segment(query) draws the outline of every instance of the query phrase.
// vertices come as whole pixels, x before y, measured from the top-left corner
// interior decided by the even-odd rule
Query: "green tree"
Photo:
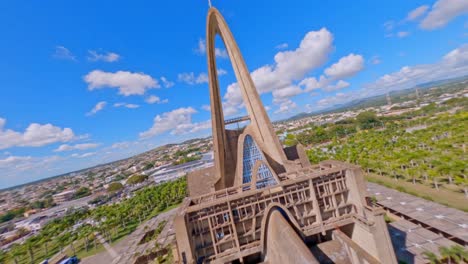
[[[364,111],[366,112],[362,112],[356,116],[356,119],[361,129],[369,129],[373,128],[378,124],[379,120],[375,112],[371,111]]]
[[[440,263],[438,258],[437,255],[432,252],[426,251],[422,253],[427,260],[428,260],[430,264],[438,264]]]
[[[107,189],[107,191],[112,193],[115,192],[119,191],[123,189],[123,185],[119,182],[114,182],[110,183]]]

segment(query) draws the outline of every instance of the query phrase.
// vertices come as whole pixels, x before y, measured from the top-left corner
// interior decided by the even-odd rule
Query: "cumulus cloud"
[[[272,93],[274,100],[274,102],[280,102],[286,100],[287,98],[295,96],[300,94],[304,92],[303,91],[300,87],[293,85],[291,85],[280,89],[274,90]]]
[[[200,74],[196,76],[193,71],[188,73],[182,73],[178,74],[178,80],[187,84],[192,85],[206,83],[208,83],[208,75],[205,73],[200,73]]]
[[[400,31],[396,33],[397,37],[402,38],[406,37],[411,34],[409,33],[411,32],[406,31]]]
[[[68,60],[76,61],[76,58],[70,50],[63,46],[56,46],[55,49],[53,56],[53,57],[57,59]]]
[[[320,99],[314,107],[314,110],[320,110],[330,107],[334,105],[346,103],[355,100],[386,93],[390,91],[405,89],[413,87],[422,83],[463,76],[468,72],[468,44],[465,44],[449,52],[441,58],[438,62],[431,64],[422,64],[410,66],[404,66],[398,71],[386,74],[382,76],[375,81],[366,85],[360,89],[351,92],[345,93],[340,92],[330,96]]]
[[[202,109],[206,111],[209,111],[210,113],[211,109],[211,106],[209,105],[202,105],[201,108]]]
[[[99,144],[95,143],[83,143],[81,144],[77,144],[73,145],[65,144],[60,145],[57,149],[54,150],[54,152],[60,152],[76,150],[85,150],[95,148],[99,146]]]
[[[387,21],[383,24],[383,28],[384,27],[386,31],[392,31],[395,27],[395,23],[396,25],[395,21],[391,20]]]
[[[19,172],[28,171],[33,171],[38,169],[36,168],[41,168],[41,173],[50,170],[50,166],[55,163],[63,159],[62,157],[56,156],[34,157],[28,156],[10,156],[4,159],[0,159],[0,168],[2,168],[2,174],[7,175],[5,176],[11,175],[15,175]]]
[[[406,20],[411,21],[415,20],[419,18],[424,15],[428,11],[429,7],[428,5],[423,5],[414,9],[408,13]]]
[[[382,62],[379,56],[374,56],[370,59],[370,63],[374,65],[377,65],[381,63]]]
[[[227,71],[221,68],[217,69],[217,74],[220,76],[222,76],[227,74]]]
[[[323,88],[323,90],[329,92],[343,89],[348,87],[351,85],[347,82],[342,80],[340,80],[334,84],[327,85],[327,86]]]
[[[293,109],[297,108],[297,107],[296,103],[289,99],[286,100],[281,102],[279,107],[274,113],[278,114],[282,114],[291,112]]]
[[[112,144],[111,148],[114,149],[122,149],[129,148],[132,144],[132,142],[124,141],[123,142],[119,142]]]
[[[169,88],[173,86],[174,86],[174,82],[169,81],[166,77],[162,76],[160,79],[163,84],[163,85],[165,88]]]
[[[146,74],[142,73],[134,73],[126,71],[118,71],[114,73],[110,72],[106,72],[99,70],[94,70],[86,75],[84,78],[85,82],[88,83],[88,89],[91,90],[106,88],[116,88],[119,90],[119,94],[126,96],[135,95],[143,95],[148,89],[155,88],[159,88],[160,86],[157,80]]]
[[[97,51],[93,50],[88,50],[88,57],[87,57],[89,61],[93,61],[94,62],[99,61],[110,62],[114,62],[118,61],[121,57],[119,54],[112,52],[98,53]]]
[[[435,29],[443,27],[447,24],[452,20],[457,17],[468,13],[468,1],[464,0],[439,0],[435,2],[431,9],[425,18],[421,21],[420,26],[422,29],[429,30]]]
[[[156,104],[154,103],[161,104],[168,103],[168,99],[165,99],[161,100],[160,97],[153,95],[151,95],[145,99],[145,103],[146,102],[149,104]]]
[[[288,44],[287,43],[283,43],[278,45],[274,48],[279,49],[284,49],[288,48]]]
[[[99,102],[85,115],[89,116],[93,115],[100,111],[104,109],[107,104],[107,102],[103,101]]]
[[[119,108],[119,107],[123,107],[131,109],[135,109],[140,107],[140,105],[136,104],[123,103],[121,102],[119,103],[114,103],[114,105],[112,106]]]
[[[384,75],[374,82],[368,85],[367,89],[375,92],[379,90],[381,94],[389,89],[395,90],[408,88],[422,82],[426,82],[455,77],[465,75],[468,71],[468,44],[465,44],[453,50],[446,54],[439,62],[432,64],[423,64],[412,66],[404,66],[399,71]]]
[[[154,118],[152,127],[146,131],[140,133],[140,138],[144,139],[149,138],[168,132],[175,135],[176,134],[192,133],[200,130],[209,128],[211,124],[209,120],[207,121],[196,123],[192,122],[192,115],[198,112],[194,108],[190,107],[180,108],[158,115]]]
[[[20,132],[9,129],[5,129],[6,119],[0,117],[0,149],[5,149],[13,147],[39,147],[50,144],[58,142],[68,142],[74,140],[76,137],[71,128],[62,128],[48,124],[42,125],[37,123],[33,123],[28,126],[24,132]]]
[[[90,157],[96,155],[96,152],[90,152],[82,154],[75,153],[71,155],[71,157],[76,158],[83,158]]]
[[[30,156],[10,156],[4,159],[0,159],[0,168],[5,168],[15,166],[23,162],[31,160],[33,158]]]
[[[293,82],[297,81],[303,78],[305,74],[325,63],[332,48],[333,36],[327,29],[323,28],[317,31],[311,31],[306,34],[296,49],[278,52],[274,57],[274,64],[262,66],[251,73],[251,76],[260,94],[268,93],[277,90],[286,89],[280,92],[276,92],[277,95],[283,95],[292,90],[286,87],[293,85]],[[235,114],[239,110],[242,103],[242,97],[237,83],[232,83],[227,87],[227,91],[224,97],[224,101],[223,105],[225,115],[229,116]]]
[[[202,55],[206,54],[206,41],[200,38],[198,42],[198,45],[196,49],[195,48],[195,53]],[[226,50],[224,49],[219,48],[215,48],[215,56],[221,58],[228,58],[228,54]]]
[[[314,77],[309,77],[302,80],[299,84],[302,87],[304,87],[304,91],[307,92],[309,92],[315,90],[320,89],[324,87],[329,84],[330,80],[326,78],[326,77],[322,75],[318,80]]]
[[[325,69],[325,74],[334,79],[338,79],[347,78],[354,76],[364,68],[364,58],[360,55],[356,55],[352,53],[341,58],[338,62]]]

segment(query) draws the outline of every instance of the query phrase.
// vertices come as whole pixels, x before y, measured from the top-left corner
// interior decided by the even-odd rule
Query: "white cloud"
[[[92,110],[85,115],[90,116],[95,114],[100,111],[104,109],[104,108],[107,104],[108,103],[104,101],[100,101],[102,102],[99,102],[95,105]]]
[[[43,173],[51,170],[50,167],[53,164],[63,159],[58,156],[34,157],[28,156],[10,156],[4,159],[0,159],[0,168],[2,168],[2,174],[7,176],[11,175],[15,175],[19,172],[26,171],[37,171],[37,168],[41,168],[40,172]]]
[[[127,141],[122,141],[124,142],[119,142],[115,143],[110,147],[113,149],[125,149],[130,147],[132,143]]]
[[[160,78],[165,88],[169,88],[174,86],[174,82],[169,81],[166,77],[163,76]]]
[[[19,132],[9,129],[5,129],[6,119],[0,117],[0,149],[6,149],[12,147],[38,147],[58,142],[68,142],[77,138],[76,137],[71,128],[62,128],[48,124],[42,125],[37,123],[33,123],[28,126],[24,132]]]
[[[443,27],[447,24],[453,19],[461,15],[468,13],[468,1],[464,0],[438,0],[433,6],[425,18],[421,21],[420,26],[423,29],[430,30],[439,28]]]
[[[208,75],[205,73],[201,73],[197,76],[195,76],[194,72],[189,72],[191,73],[182,73],[178,74],[178,80],[181,82],[188,83],[186,84],[192,85],[197,84],[208,83]]]
[[[406,31],[400,31],[396,33],[397,37],[402,38],[406,37],[411,34],[409,33],[411,32]]]
[[[291,85],[280,89],[274,90],[272,93],[274,100],[274,102],[280,102],[286,100],[287,98],[295,96],[300,94],[304,92],[303,91],[300,87],[293,85]]]
[[[198,45],[195,51],[197,54],[202,55],[206,54],[206,45],[205,40],[204,40],[200,38],[198,42]],[[225,49],[215,48],[215,56],[221,58],[228,58],[228,54],[226,50]]]
[[[142,73],[134,73],[126,71],[118,71],[114,73],[110,72],[106,72],[99,70],[94,70],[86,75],[84,78],[85,82],[88,83],[88,89],[92,90],[104,88],[119,88],[119,94],[126,96],[133,95],[143,95],[148,89],[155,88],[159,88],[160,86],[157,80],[146,74]]]
[[[322,75],[318,80],[314,77],[309,77],[302,80],[299,84],[302,87],[304,87],[304,91],[307,92],[309,92],[315,90],[320,89],[326,86],[331,81]]]
[[[388,21],[386,21],[383,25],[386,31],[392,31],[395,27],[395,22],[392,20]]]
[[[122,57],[118,54],[113,52],[99,53],[97,51],[93,50],[88,50],[88,57],[87,57],[89,61],[94,61],[115,62],[117,61]]]
[[[340,80],[334,84],[327,85],[323,90],[329,92],[343,89],[348,87],[351,85],[347,82],[342,80]]]
[[[171,133],[171,134],[178,135],[184,134],[193,133],[203,130],[210,129],[211,127],[211,120],[205,120],[207,121],[193,123],[181,124],[176,127]]]
[[[429,7],[428,5],[422,5],[409,12],[407,16],[406,20],[411,21],[415,20],[419,18],[424,15],[428,11]]]
[[[351,77],[355,75],[364,68],[364,58],[360,55],[356,55],[352,53],[341,58],[338,62],[325,69],[325,74],[334,79],[339,79]]]
[[[222,76],[227,74],[227,71],[221,68],[217,69],[217,74],[220,76]]]
[[[146,102],[149,104],[155,104],[153,103],[161,104],[168,103],[168,99],[165,99],[161,100],[160,97],[153,95],[151,95],[145,99],[145,103]]]
[[[274,48],[279,49],[284,49],[288,48],[288,44],[287,43],[283,43],[278,45]]]
[[[55,49],[53,56],[54,58],[59,59],[76,61],[76,58],[71,51],[63,46],[56,46]]]
[[[177,134],[191,133],[196,132],[200,130],[209,128],[211,124],[209,120],[204,122],[194,123],[192,121],[192,115],[198,112],[193,107],[188,107],[186,108],[179,108],[156,116],[153,121],[153,126],[148,130],[140,133],[140,138],[144,139],[153,137],[164,133],[169,132],[174,135]]]
[[[370,63],[374,65],[377,65],[381,63],[382,62],[379,56],[374,56],[370,59]]]
[[[95,148],[99,146],[99,144],[95,143],[83,143],[81,144],[77,144],[73,145],[65,144],[60,145],[57,149],[54,150],[54,152],[61,152],[75,150],[85,150]]]
[[[327,29],[323,28],[318,31],[310,31],[305,35],[297,49],[278,52],[274,57],[275,64],[271,65],[265,65],[253,71],[251,75],[259,93],[262,94],[271,92],[285,88],[292,85],[294,81],[297,81],[304,77],[305,74],[318,67],[324,64],[327,59],[332,47],[333,36]],[[234,115],[239,110],[242,103],[242,97],[237,83],[233,83],[228,86],[223,105],[225,116]],[[278,95],[285,94],[286,90],[282,92],[277,92]]]
[[[82,154],[75,153],[71,155],[71,157],[78,158],[83,158],[90,157],[96,155],[96,152],[90,152]]]
[[[0,159],[0,168],[14,167],[15,166],[25,161],[28,161],[32,159],[32,157],[30,156],[10,156],[4,159]]]
[[[206,111],[210,111],[209,112],[211,111],[211,106],[209,105],[202,105],[201,108]]]
[[[279,109],[277,109],[274,113],[278,114],[282,114],[291,112],[293,109],[297,108],[297,104],[292,101],[288,99],[282,102],[281,103]]]
[[[135,109],[140,107],[140,105],[134,104],[125,103],[119,102],[121,103],[114,103],[114,105],[113,106],[118,108],[119,107],[123,107],[131,109]]]
[[[380,91],[380,94],[389,89],[394,90],[409,88],[422,82],[426,82],[455,77],[465,75],[468,71],[468,44],[465,44],[451,51],[444,56],[441,61],[433,64],[423,64],[412,66],[404,66],[399,71],[384,75],[374,82],[366,87],[374,92]]]

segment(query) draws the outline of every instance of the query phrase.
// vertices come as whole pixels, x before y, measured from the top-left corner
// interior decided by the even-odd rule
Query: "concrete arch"
[[[254,133],[252,126],[248,125],[245,129],[243,133],[239,137],[237,143],[237,151],[238,149],[237,157],[237,161],[236,168],[237,168],[234,181],[234,186],[239,186],[243,184],[243,174],[244,170],[243,165],[244,153],[243,149],[244,147],[244,143],[246,136],[251,136],[253,140],[256,144],[260,151],[263,157],[263,161],[262,163],[266,165],[270,170],[278,184],[280,182],[279,178],[277,174],[270,164],[268,163],[264,153],[261,147],[258,143],[259,140]],[[258,167],[255,169],[256,165],[252,170],[252,178],[257,173]]]
[[[269,204],[265,211],[264,217],[263,217],[261,225],[261,235],[260,242],[262,255],[264,258],[264,255],[267,251],[266,238],[267,240],[267,230],[270,218],[271,213],[276,210],[280,211],[286,219],[291,225],[292,227],[299,237],[304,238],[299,224],[294,217],[287,209],[285,206],[279,203],[275,202]]]
[[[263,152],[267,153],[275,162],[282,164],[286,161],[286,157],[279,141],[275,134],[271,123],[269,119],[252,80],[243,58],[231,32],[224,19],[216,8],[210,8],[207,18],[206,37],[207,56],[209,79],[212,120],[213,134],[213,144],[215,159],[215,172],[217,176],[218,184],[219,189],[227,187],[224,178],[226,174],[231,174],[226,169],[226,156],[228,146],[226,137],[223,112],[217,72],[215,52],[215,36],[219,34],[225,45],[242,94],[244,103],[250,118],[252,128],[259,139],[258,144]]]
[[[260,167],[262,164],[266,166],[267,166],[276,182],[277,183],[281,182],[280,181],[279,178],[275,172],[269,164],[263,160],[257,160],[254,165],[253,169],[252,170],[251,190],[256,189],[258,177],[258,171]]]

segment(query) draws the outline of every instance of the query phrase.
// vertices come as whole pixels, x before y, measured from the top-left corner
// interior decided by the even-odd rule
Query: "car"
[[[67,258],[61,261],[59,264],[75,264],[79,263],[79,259],[75,256],[74,256]]]

